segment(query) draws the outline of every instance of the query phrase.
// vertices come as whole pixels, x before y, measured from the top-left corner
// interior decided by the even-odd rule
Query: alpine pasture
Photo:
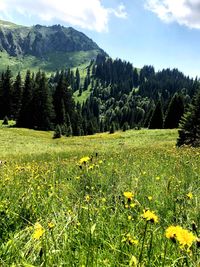
[[[74,266],[82,267],[103,266],[117,267],[122,266],[200,266],[200,239],[198,239],[200,223],[200,203],[199,199],[200,191],[200,148],[176,148],[177,130],[133,130],[111,134],[106,133],[90,136],[53,139],[53,133],[6,127],[0,127],[0,134],[0,244],[0,266],[19,266],[28,267],[45,266],[49,267]]]

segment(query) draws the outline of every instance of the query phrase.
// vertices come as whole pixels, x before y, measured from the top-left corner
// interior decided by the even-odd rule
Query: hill
[[[0,70],[5,69],[5,66],[9,65],[14,72],[21,71],[28,68],[34,71],[40,69],[49,72],[53,72],[59,69],[75,67],[96,58],[97,54],[106,54],[99,46],[84,34],[76,30],[71,27],[67,28],[60,25],[46,26],[37,25],[30,27],[21,26],[5,21],[0,20],[0,55],[1,63]]]

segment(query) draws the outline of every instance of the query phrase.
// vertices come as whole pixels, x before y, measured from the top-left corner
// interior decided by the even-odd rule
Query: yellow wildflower
[[[194,233],[187,231],[189,230],[183,229],[180,231],[179,232],[177,236],[177,239],[181,247],[181,248],[185,248],[187,245],[187,248],[190,248],[192,245],[195,240],[196,242],[196,237],[192,234]]]
[[[132,220],[132,216],[130,214],[128,217],[128,220]]]
[[[43,235],[45,231],[41,224],[37,222],[36,222],[34,226],[34,229],[33,238],[39,240],[37,239],[41,239],[39,238],[43,236],[41,235]]]
[[[192,246],[193,242],[197,240],[197,238],[192,234],[194,233],[187,231],[189,230],[184,229],[180,226],[169,226],[166,230],[165,234],[167,238],[168,238],[174,241],[178,241],[181,248],[186,248],[184,247],[190,248]]]
[[[135,203],[131,203],[130,206],[132,208],[133,208],[137,205]]]
[[[185,195],[190,199],[194,198],[193,197],[193,196],[192,192],[190,192],[187,194]]]
[[[133,196],[134,196],[132,192],[124,192],[123,194],[125,198],[129,199],[127,200],[132,200]]]
[[[150,201],[154,198],[152,196],[148,196],[148,200]]]
[[[83,157],[79,160],[79,164],[86,164],[90,159],[90,157],[86,156],[84,157]]]
[[[153,211],[147,210],[143,210],[143,214],[142,215],[143,219],[145,219],[147,221],[154,222],[152,223],[157,223],[158,221],[158,216],[156,215],[155,214]]]
[[[166,229],[165,234],[165,235],[167,238],[173,240],[174,242],[177,235],[179,231],[180,232],[182,228],[179,226],[170,226]]]

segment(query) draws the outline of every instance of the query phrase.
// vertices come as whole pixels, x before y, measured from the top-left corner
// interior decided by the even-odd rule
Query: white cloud
[[[146,0],[146,4],[145,7],[158,15],[159,18],[165,22],[169,23],[174,21],[179,23],[180,25],[184,25],[190,28],[193,28],[200,29],[200,1],[198,0]]]
[[[104,7],[101,2],[101,0],[36,0],[32,1],[26,0],[0,0],[0,10],[4,12],[4,14],[9,14],[14,11],[19,13],[25,16],[37,16],[44,21],[49,22],[53,20],[58,20],[64,23],[69,23],[72,25],[100,32],[108,30],[108,24],[111,14],[119,18],[126,18],[127,14],[125,10],[125,6],[122,4],[113,9]]]

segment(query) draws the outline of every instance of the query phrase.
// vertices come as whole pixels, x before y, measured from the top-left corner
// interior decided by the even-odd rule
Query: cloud
[[[124,4],[121,4],[115,8],[107,8],[102,5],[101,0],[36,0],[32,1],[24,0],[0,0],[0,11],[3,11],[5,16],[14,12],[20,13],[21,15],[29,17],[34,16],[38,16],[42,21],[50,22],[56,20],[76,26],[91,30],[94,30],[98,32],[107,31],[108,29],[108,23],[111,15],[113,15],[119,18],[126,18],[127,16]]]
[[[200,29],[200,1],[198,0],[146,0],[146,2],[145,7],[158,15],[159,18],[163,21],[167,23],[173,22],[177,22],[181,25],[184,25],[190,28]]]

